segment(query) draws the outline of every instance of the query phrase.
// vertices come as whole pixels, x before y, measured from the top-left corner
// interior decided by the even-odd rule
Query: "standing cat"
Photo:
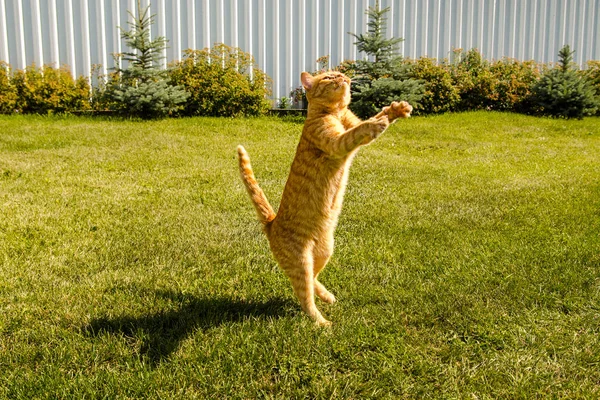
[[[332,254],[334,242],[333,235],[341,209],[351,161],[361,145],[366,145],[375,139],[397,118],[409,118],[412,107],[406,102],[394,102],[372,118],[363,122],[347,108],[350,101],[350,79],[340,72],[328,72],[314,76],[303,71],[301,78],[308,101],[308,113],[301,137],[277,214],[273,210],[254,177],[248,154],[242,146],[238,146],[239,165],[242,178],[268,238],[273,255],[284,272],[289,278],[303,310],[319,325],[330,325],[329,321],[325,319],[315,305],[315,293],[323,302],[334,303],[336,298],[316,279]]]

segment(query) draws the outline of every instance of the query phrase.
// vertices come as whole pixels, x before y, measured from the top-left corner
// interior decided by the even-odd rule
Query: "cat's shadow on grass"
[[[94,337],[98,337],[106,335],[116,335],[128,339],[138,350],[142,358],[155,365],[167,358],[178,349],[181,342],[196,330],[200,329],[204,330],[230,323],[244,320],[278,318],[294,313],[295,304],[290,299],[280,298],[264,301],[244,301],[225,297],[207,298],[202,298],[174,292],[162,291],[157,291],[156,295],[170,302],[170,307],[162,311],[139,316],[98,317],[92,320],[83,330],[85,334]]]

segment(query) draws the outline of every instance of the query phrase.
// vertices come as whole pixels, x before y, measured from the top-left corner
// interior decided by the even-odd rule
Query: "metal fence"
[[[274,79],[273,98],[287,96],[291,89],[299,85],[299,74],[304,70],[316,70],[316,59],[329,54],[332,67],[344,60],[365,57],[357,52],[353,37],[347,32],[362,33],[366,31],[367,17],[364,10],[375,4],[375,0],[151,0],[151,12],[157,15],[151,36],[165,36],[170,42],[164,55],[168,61],[180,59],[185,48],[199,49],[222,43],[239,48],[254,55],[259,67]],[[575,61],[582,65],[587,61],[600,59],[600,0],[380,0],[381,7],[389,7],[386,35],[405,39],[401,46],[401,54],[411,58],[426,56],[442,59],[450,56],[453,50],[477,48],[489,59],[512,58],[545,62],[556,61],[558,50],[567,43],[575,50]],[[19,69],[32,64],[68,65],[74,75],[90,76],[92,65],[99,65],[102,73],[113,66],[112,54],[125,50],[117,27],[128,28],[129,10],[135,12],[138,0],[0,0],[0,59]],[[143,8],[149,4],[150,0],[140,0]]]

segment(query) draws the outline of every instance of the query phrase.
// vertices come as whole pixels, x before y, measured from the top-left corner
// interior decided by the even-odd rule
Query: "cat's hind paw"
[[[336,302],[336,300],[335,296],[331,293],[327,291],[324,292],[318,293],[317,292],[318,297],[324,302],[330,304],[332,304]]]
[[[320,327],[330,327],[332,326],[332,322],[328,320],[324,319],[322,320],[316,321],[316,325],[318,325]]]

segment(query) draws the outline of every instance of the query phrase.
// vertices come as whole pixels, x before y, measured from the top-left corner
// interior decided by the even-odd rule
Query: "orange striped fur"
[[[319,325],[330,325],[317,308],[315,302],[315,295],[328,304],[337,300],[318,280],[318,276],[329,260],[333,251],[334,241],[333,235],[341,209],[351,161],[360,147],[374,140],[397,118],[409,118],[412,107],[406,102],[394,102],[368,121],[362,121],[347,108],[350,101],[350,79],[338,72],[328,72],[315,76],[303,72],[301,78],[308,100],[308,114],[277,214],[273,210],[254,177],[248,155],[242,146],[238,146],[240,173],[269,241],[274,257],[290,281],[303,310]]]

